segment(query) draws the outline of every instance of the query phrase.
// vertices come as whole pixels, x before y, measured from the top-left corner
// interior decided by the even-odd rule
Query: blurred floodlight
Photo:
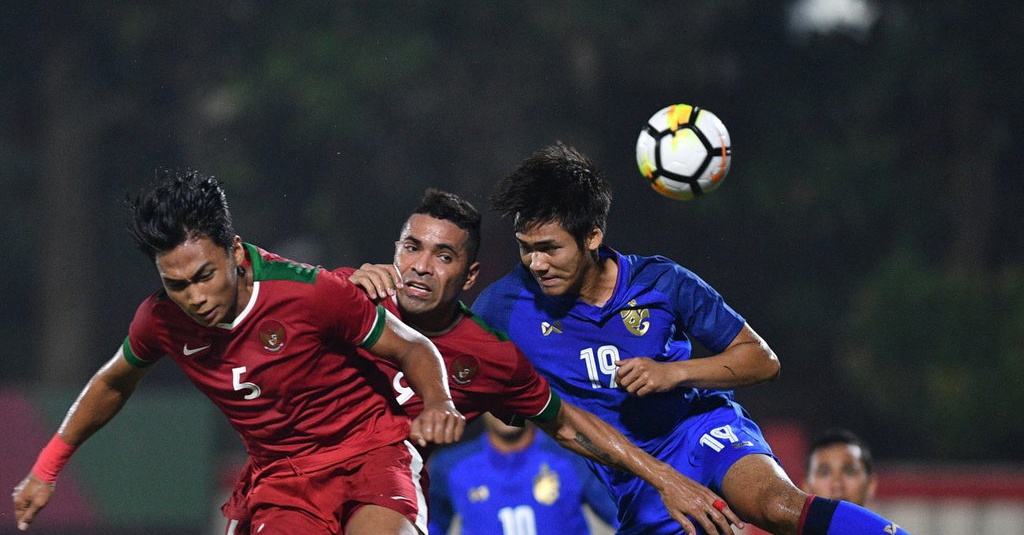
[[[866,33],[878,17],[878,9],[868,0],[797,0],[790,8],[789,18],[790,30],[799,35],[806,35],[812,33],[830,33],[838,31],[862,35]]]

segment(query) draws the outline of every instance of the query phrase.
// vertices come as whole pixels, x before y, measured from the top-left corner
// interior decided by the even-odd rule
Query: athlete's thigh
[[[684,424],[686,428],[686,444],[690,474],[686,474],[718,493],[722,493],[725,476],[736,463],[747,456],[756,455],[765,457],[773,461],[776,459],[758,426],[749,418],[741,407],[734,405],[726,405],[689,418]]]
[[[344,535],[380,535],[384,534],[403,535],[420,535],[419,531],[406,516],[394,510],[377,505],[369,504],[364,504],[353,513],[345,526]]]
[[[283,507],[261,507],[253,512],[249,533],[263,535],[292,535],[296,534],[321,535],[338,535],[322,520],[317,518],[302,510]]]
[[[396,519],[390,526],[404,525],[397,518],[405,519],[407,526],[421,529],[425,534],[427,528],[426,521],[427,512],[425,494],[421,481],[424,474],[422,458],[408,441],[376,450],[367,454],[360,469],[352,474],[348,481],[347,499],[337,513],[346,534],[352,533],[351,529],[358,529],[368,519],[379,517],[384,521],[390,518]],[[376,533],[403,533],[403,531],[383,531],[384,524],[378,524]]]

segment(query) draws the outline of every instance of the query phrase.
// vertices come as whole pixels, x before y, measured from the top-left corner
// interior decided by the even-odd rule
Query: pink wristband
[[[71,445],[65,442],[59,435],[59,433],[55,433],[49,442],[40,453],[31,471],[38,478],[48,483],[55,482],[59,473],[70,458],[77,446]]]

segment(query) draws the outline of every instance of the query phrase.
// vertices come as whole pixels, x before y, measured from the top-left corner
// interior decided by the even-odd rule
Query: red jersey
[[[284,457],[299,457],[317,454],[311,468],[408,438],[409,420],[391,409],[390,389],[372,363],[358,354],[357,348],[374,344],[385,326],[384,308],[371,302],[363,291],[342,277],[320,268],[290,261],[245,243],[254,281],[251,299],[232,323],[206,327],[195,322],[161,291],[146,299],[138,308],[123,347],[126,359],[134,366],[147,366],[165,354],[170,356],[193,383],[221,409],[245,443],[247,451],[259,466]]]
[[[546,412],[557,410],[560,404],[545,378],[541,376],[514,343],[490,328],[466,306],[459,302],[459,320],[444,333],[427,335],[440,352],[445,363],[449,387],[456,408],[470,421],[486,412],[490,412],[502,421],[520,426],[525,419],[540,416],[545,419],[552,416]],[[423,409],[423,403],[404,379],[404,374],[391,362],[368,354],[391,381],[397,400],[411,418],[416,418]],[[388,310],[401,319],[401,315],[394,298],[390,298],[380,301]],[[334,271],[348,278],[355,271],[350,268],[339,268]]]

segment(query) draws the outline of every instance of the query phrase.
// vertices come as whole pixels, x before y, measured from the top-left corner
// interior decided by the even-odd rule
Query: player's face
[[[241,243],[237,236],[230,253],[204,236],[189,240],[170,251],[156,256],[155,263],[167,294],[183,311],[199,324],[209,326],[232,321],[239,307],[239,291],[237,266],[244,256]]]
[[[516,233],[522,263],[527,267],[546,295],[555,296],[575,294],[579,295],[583,287],[588,283],[587,276],[594,272],[594,253],[600,245],[601,235],[595,230],[581,248],[572,235],[562,227],[560,223],[554,222],[536,225]]]
[[[450,323],[460,292],[469,288],[474,284],[479,268],[479,262],[470,262],[467,249],[468,232],[449,221],[439,219],[423,214],[413,214],[408,220],[396,244],[395,265],[402,277],[404,286],[396,295],[404,317],[419,327],[431,330],[445,327]]]
[[[849,444],[835,444],[817,450],[811,457],[805,491],[827,498],[845,500],[861,505],[873,496],[875,485],[874,478],[868,474],[861,459],[861,447]]]

